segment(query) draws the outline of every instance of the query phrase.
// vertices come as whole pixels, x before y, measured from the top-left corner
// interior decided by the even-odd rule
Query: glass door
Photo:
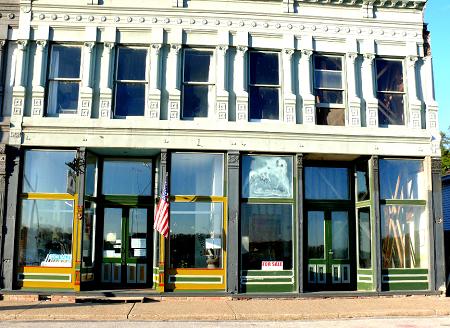
[[[148,265],[148,254],[152,253],[147,249],[148,243],[148,208],[137,208],[122,207],[118,208],[104,208],[103,240],[102,277],[102,282],[106,284],[116,284],[127,287],[145,284],[149,282],[147,271]]]
[[[353,274],[352,270],[350,248],[351,243],[349,233],[350,226],[349,221],[349,210],[312,210],[307,212],[307,260],[308,284],[310,289],[315,290],[327,290],[350,289],[352,281],[351,276]]]

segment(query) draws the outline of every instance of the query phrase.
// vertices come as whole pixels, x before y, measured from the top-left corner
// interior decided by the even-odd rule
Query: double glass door
[[[310,290],[342,290],[351,289],[354,283],[354,272],[351,260],[354,247],[351,238],[350,232],[351,224],[349,210],[309,210],[307,213],[307,247],[306,251],[307,263],[307,281]]]
[[[126,287],[131,287],[139,285],[146,285],[147,288],[152,280],[148,278],[149,256],[151,249],[149,241],[148,225],[149,215],[147,208],[127,207],[111,207],[104,209],[102,268],[102,283],[120,285]]]

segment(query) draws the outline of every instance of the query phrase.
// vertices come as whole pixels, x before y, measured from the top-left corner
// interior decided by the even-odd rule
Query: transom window
[[[214,101],[214,91],[215,87],[214,76],[214,71],[211,64],[213,61],[213,51],[185,49],[184,54],[184,67],[183,74],[182,97],[183,101],[182,110],[182,118],[186,119],[208,117],[208,110],[212,105]]]
[[[253,51],[249,53],[249,104],[250,110],[249,112],[250,120],[259,120],[264,119],[279,120],[279,115],[280,80],[279,75],[279,54],[271,52],[261,52]]]
[[[147,50],[140,48],[119,47],[117,53],[117,61],[114,85],[115,89],[115,116],[143,116],[145,111],[145,104],[147,84],[146,74],[147,62]]]
[[[81,80],[80,75],[81,53],[81,48],[76,46],[71,46],[55,44],[51,46],[50,53],[50,60],[48,82],[47,115],[52,116],[62,113],[76,113],[78,107],[79,89]]]
[[[378,112],[379,116],[379,125],[383,126],[390,125],[405,125],[404,114],[404,94],[403,71],[403,66],[401,60],[376,59],[377,83]]]
[[[344,91],[342,77],[342,58],[337,56],[330,56],[316,55],[314,58],[314,89],[316,100],[316,120],[318,125],[336,125],[341,126],[345,125]]]

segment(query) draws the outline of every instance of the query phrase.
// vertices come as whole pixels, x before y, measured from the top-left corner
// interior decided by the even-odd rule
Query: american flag
[[[155,213],[154,222],[154,229],[166,238],[168,237],[169,231],[169,203],[168,194],[167,175],[165,178],[164,184],[159,202]]]

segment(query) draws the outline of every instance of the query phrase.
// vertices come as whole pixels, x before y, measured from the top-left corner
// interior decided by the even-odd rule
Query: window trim
[[[182,54],[181,77],[181,105],[180,116],[181,120],[202,120],[211,119],[215,107],[216,99],[216,86],[217,82],[216,69],[216,50],[213,48],[187,47],[184,47]],[[184,116],[184,104],[185,92],[184,90],[185,86],[208,86],[208,94],[207,98],[208,102],[207,113],[206,117]],[[194,81],[185,81],[185,70],[186,62],[185,58],[186,52],[190,52],[194,52],[211,53],[210,58],[210,64],[209,71],[208,82]]]
[[[282,113],[283,115],[282,107],[283,100],[282,85],[282,72],[283,72],[281,51],[252,48],[254,49],[249,49],[247,57],[248,60],[247,65],[247,76],[248,80],[247,84],[248,90],[248,121],[251,122],[262,122],[260,123],[278,121],[282,120]],[[262,87],[274,89],[278,89],[278,119],[259,119],[251,118],[251,108],[250,89],[253,87]],[[278,62],[278,84],[257,84],[251,83],[251,72],[250,57],[251,53],[266,53],[277,54]]]
[[[147,102],[149,90],[149,72],[151,56],[150,57],[149,47],[144,45],[120,44],[116,46],[114,56],[114,65],[112,95],[113,106],[112,108],[113,118],[125,119],[129,119],[135,117],[140,118],[146,116],[147,106]],[[117,115],[116,112],[117,99],[116,101],[117,84],[144,84],[144,111],[143,115]],[[119,64],[119,49],[124,48],[135,50],[145,50],[146,52],[144,80],[123,80],[117,79]]]
[[[344,55],[334,54],[318,53],[314,53],[312,65],[313,67],[313,83],[314,97],[317,98],[316,91],[317,90],[342,91],[342,100],[343,100],[342,104],[336,103],[320,103],[315,100],[315,106],[321,108],[341,108],[345,109],[347,102],[347,94],[345,86],[346,84],[346,74]],[[340,72],[341,76],[341,88],[325,88],[316,86],[316,80],[315,73],[316,71],[325,72]],[[342,69],[339,71],[335,70],[315,69],[315,62],[317,57],[323,57],[340,58],[341,62]]]
[[[47,71],[45,85],[45,110],[44,112],[46,117],[58,117],[61,115],[69,115],[78,114],[80,105],[80,98],[82,77],[83,61],[83,50],[82,46],[78,43],[64,43],[54,42],[49,45],[48,49],[47,60],[47,65],[46,69]],[[79,74],[78,78],[67,78],[51,77],[52,60],[53,50],[53,46],[60,46],[68,48],[80,48],[80,61]],[[62,109],[61,111],[55,108],[55,113],[49,114],[50,86],[51,82],[59,82],[57,81],[77,83],[79,87],[78,91],[77,108],[75,109]]]

